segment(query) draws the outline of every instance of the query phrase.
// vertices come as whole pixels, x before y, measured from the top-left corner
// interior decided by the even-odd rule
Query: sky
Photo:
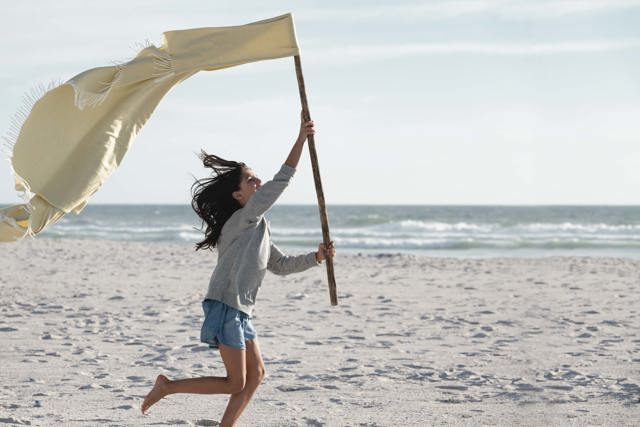
[[[3,3],[0,19],[0,134],[8,133],[13,115],[23,103],[23,95],[39,85],[67,80],[85,70],[132,59],[145,41],[160,45],[162,31],[200,27],[239,25],[291,12],[295,20],[311,114],[317,126],[316,143],[325,197],[328,204],[640,204],[640,0],[573,0],[315,1],[112,0],[106,3],[81,0],[33,1]],[[199,74],[179,84],[167,94],[117,170],[90,203],[189,203],[193,178],[207,176],[196,156],[200,149],[249,164],[264,181],[273,176],[285,159],[298,132],[300,104],[292,57]],[[304,153],[295,178],[279,202],[315,205],[316,198],[308,152]],[[0,162],[0,203],[18,203],[8,161]]]

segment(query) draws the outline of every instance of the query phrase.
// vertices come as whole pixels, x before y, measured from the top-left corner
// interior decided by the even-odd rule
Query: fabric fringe
[[[172,72],[173,68],[171,55],[162,48],[158,48],[148,40],[141,43],[135,43],[138,53],[134,59],[127,61],[113,62],[113,66],[116,67],[116,71],[111,81],[99,83],[104,87],[96,93],[88,93],[84,92],[74,84],[70,82],[74,89],[75,93],[75,104],[77,108],[82,109],[89,107],[93,108],[98,106],[107,99],[112,90],[120,84],[123,74],[126,70],[127,65],[131,62],[145,50],[150,48],[154,66],[151,77],[156,78],[161,78]]]
[[[22,103],[12,117],[9,129],[2,138],[3,141],[0,147],[0,150],[8,157],[12,157],[13,147],[17,141],[17,140],[23,125],[27,119],[35,103],[43,97],[48,92],[63,84],[61,80],[55,80],[46,85],[41,83],[31,89],[22,96]]]
[[[22,128],[28,117],[34,105],[48,92],[60,86],[63,82],[60,80],[54,80],[46,84],[41,83],[31,89],[22,96],[22,104],[17,110],[11,120],[9,129],[3,137],[0,146],[0,150],[9,164],[11,172],[15,179],[16,190],[20,199],[26,204],[29,212],[32,212],[32,206],[28,203],[32,195],[28,182],[15,171],[12,163],[13,149],[16,144]]]

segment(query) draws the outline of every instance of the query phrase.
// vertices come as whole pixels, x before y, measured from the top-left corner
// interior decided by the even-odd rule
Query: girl
[[[192,189],[193,194],[192,207],[206,225],[205,239],[196,245],[196,250],[218,248],[218,262],[212,275],[203,305],[205,318],[201,331],[201,341],[219,349],[226,371],[226,377],[207,377],[172,380],[159,374],[152,389],[143,401],[141,408],[143,414],[156,402],[166,396],[176,393],[231,394],[220,426],[234,426],[266,374],[251,316],[258,290],[267,269],[274,273],[283,275],[302,271],[319,264],[327,257],[333,257],[336,252],[332,241],[327,247],[321,243],[317,252],[296,256],[285,256],[270,240],[269,224],[263,216],[283,192],[295,172],[307,137],[315,133],[314,122],[301,122],[300,132],[284,164],[272,180],[264,184],[245,164],[227,160],[201,152],[204,166],[213,169],[214,176],[195,182]]]

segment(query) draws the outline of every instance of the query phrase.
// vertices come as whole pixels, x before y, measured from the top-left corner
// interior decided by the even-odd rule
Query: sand
[[[324,267],[284,277],[268,274],[259,293],[254,319],[268,375],[238,425],[247,426],[604,425],[640,425],[640,261],[628,259],[561,257],[530,259],[458,259],[395,255],[339,254],[335,261],[340,306],[330,307]],[[0,245],[0,385],[0,424],[86,426],[217,425],[226,404],[226,395],[173,395],[158,403],[143,417],[138,407],[159,372],[173,378],[225,374],[219,354],[198,341],[202,316],[201,303],[216,256],[180,245],[44,239]]]

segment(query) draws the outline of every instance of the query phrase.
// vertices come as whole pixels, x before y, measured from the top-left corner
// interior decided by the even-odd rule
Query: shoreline
[[[486,254],[478,253],[471,250],[442,250],[426,252],[421,250],[391,251],[372,249],[341,248],[337,246],[340,255],[377,257],[394,256],[402,256],[424,258],[453,259],[457,260],[466,259],[540,259],[557,258],[610,258],[634,260],[640,260],[640,251],[636,254],[606,254],[607,250],[599,251],[595,250],[591,251],[577,250],[575,255],[562,250],[559,254],[550,253],[546,254],[535,253],[541,251],[520,249]],[[180,248],[195,247],[195,242],[180,242],[160,240],[146,240],[98,239],[91,237],[86,238],[64,237],[39,235],[32,239],[27,237],[23,241],[37,240],[66,241],[71,243],[76,242],[106,242],[117,244],[166,245],[170,246],[174,245]],[[278,244],[280,248],[293,254],[314,250],[316,248],[297,246],[290,246]],[[22,244],[19,242],[12,242],[5,245]],[[511,256],[505,254],[510,252],[517,253]],[[604,256],[598,253],[605,253]],[[610,252],[616,250],[608,250]]]

